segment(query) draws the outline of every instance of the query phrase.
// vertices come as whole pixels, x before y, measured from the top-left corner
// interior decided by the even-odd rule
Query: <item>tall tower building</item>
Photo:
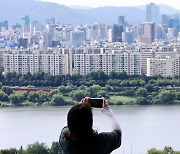
[[[134,29],[133,27],[126,27],[123,33],[123,42],[125,42],[129,44],[132,43],[134,43],[135,40]]]
[[[165,14],[161,15],[161,24],[169,26],[169,16]]]
[[[147,44],[150,44],[154,41],[155,37],[155,26],[154,22],[143,22],[142,25],[141,29],[142,27],[142,35],[140,37],[140,42]]]
[[[122,38],[123,26],[115,25],[114,24],[112,31],[112,41],[115,42],[122,42]]]
[[[79,47],[83,44],[83,40],[84,42],[86,38],[85,37],[85,32],[83,31],[71,31],[70,34],[70,41],[71,45],[73,45],[77,47]]]
[[[30,31],[30,19],[28,15],[25,16],[20,19],[23,21],[23,33],[26,33]]]
[[[159,12],[159,6],[158,6],[154,3],[149,3],[151,4],[147,4],[146,7],[146,21],[149,22],[155,22],[155,24],[158,24],[159,22],[160,13]]]
[[[125,25],[125,16],[118,16],[118,25],[123,26]]]

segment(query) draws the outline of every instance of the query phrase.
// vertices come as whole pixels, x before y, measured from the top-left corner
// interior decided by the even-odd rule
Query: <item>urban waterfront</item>
[[[179,134],[180,126],[179,120],[180,114],[180,105],[172,105],[140,106],[134,105],[130,106],[126,105],[127,106],[112,106],[112,110],[113,110],[122,128],[123,134],[122,142],[122,146],[117,150],[112,153],[115,154],[145,154],[147,150],[154,147],[158,149],[163,149],[165,145],[172,146],[174,150],[180,150],[180,132]],[[21,144],[24,148],[29,144],[36,142],[36,141],[43,142],[50,146],[53,141],[58,141],[59,135],[61,130],[66,122],[66,115],[70,107],[39,107],[5,108],[0,108],[0,149],[13,147],[20,148]],[[111,130],[111,123],[107,117],[100,111],[96,109],[93,110],[94,116],[94,129],[99,132]]]

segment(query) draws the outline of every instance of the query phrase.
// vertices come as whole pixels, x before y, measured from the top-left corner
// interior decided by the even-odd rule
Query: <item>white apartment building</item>
[[[136,52],[117,52],[113,50],[110,52],[106,52],[104,48],[103,50],[102,48],[101,53],[82,53],[74,54],[74,74],[86,75],[92,71],[96,71],[100,70],[104,72],[106,73],[104,74],[109,74],[113,71],[118,72],[122,72],[124,71],[128,73],[126,74],[132,75],[137,74],[141,74],[141,54]]]
[[[172,76],[176,76],[180,75],[179,68],[180,64],[179,57],[173,58],[168,57],[164,58],[148,58],[147,61],[147,76],[151,76],[160,75],[165,77]]]
[[[29,72],[33,74],[33,73],[40,72],[44,72],[48,74],[55,75],[65,75],[69,73],[69,65],[68,61],[69,57],[67,53],[57,52],[52,52],[48,53],[44,52],[40,52],[36,53],[37,52],[31,53],[33,52],[28,53],[12,52],[10,53],[4,53],[3,56],[3,65],[4,71],[5,73],[10,72],[16,72],[20,73],[25,74]]]

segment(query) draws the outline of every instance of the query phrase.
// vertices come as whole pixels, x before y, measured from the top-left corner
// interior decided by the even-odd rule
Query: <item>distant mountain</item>
[[[133,7],[116,7],[112,6],[106,7],[92,8],[81,6],[77,6],[72,8],[64,5],[62,5],[55,3],[45,2],[34,0],[0,0],[0,21],[7,20],[8,20],[10,24],[21,23],[21,22],[20,18],[24,16],[24,15],[28,15],[30,16],[30,20],[36,20],[45,23],[45,19],[51,17],[55,17],[56,21],[56,22],[63,23],[79,24],[92,23],[102,22],[103,23],[112,24],[117,23],[117,19],[119,15],[125,15],[127,21],[133,23],[139,21],[144,21],[145,19],[145,6]],[[179,13],[180,11],[168,6],[164,5],[160,5],[162,14],[163,13],[170,14]]]
[[[83,6],[77,5],[75,6],[69,6],[70,8],[77,9],[91,9],[91,7]]]

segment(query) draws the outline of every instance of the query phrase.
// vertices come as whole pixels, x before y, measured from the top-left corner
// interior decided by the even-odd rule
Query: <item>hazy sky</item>
[[[180,0],[43,0],[41,1],[57,2],[55,3],[63,4],[68,6],[72,6],[77,5],[93,7],[106,6],[133,6],[142,5],[153,2],[159,4],[165,4],[173,7],[177,9],[180,9]]]

